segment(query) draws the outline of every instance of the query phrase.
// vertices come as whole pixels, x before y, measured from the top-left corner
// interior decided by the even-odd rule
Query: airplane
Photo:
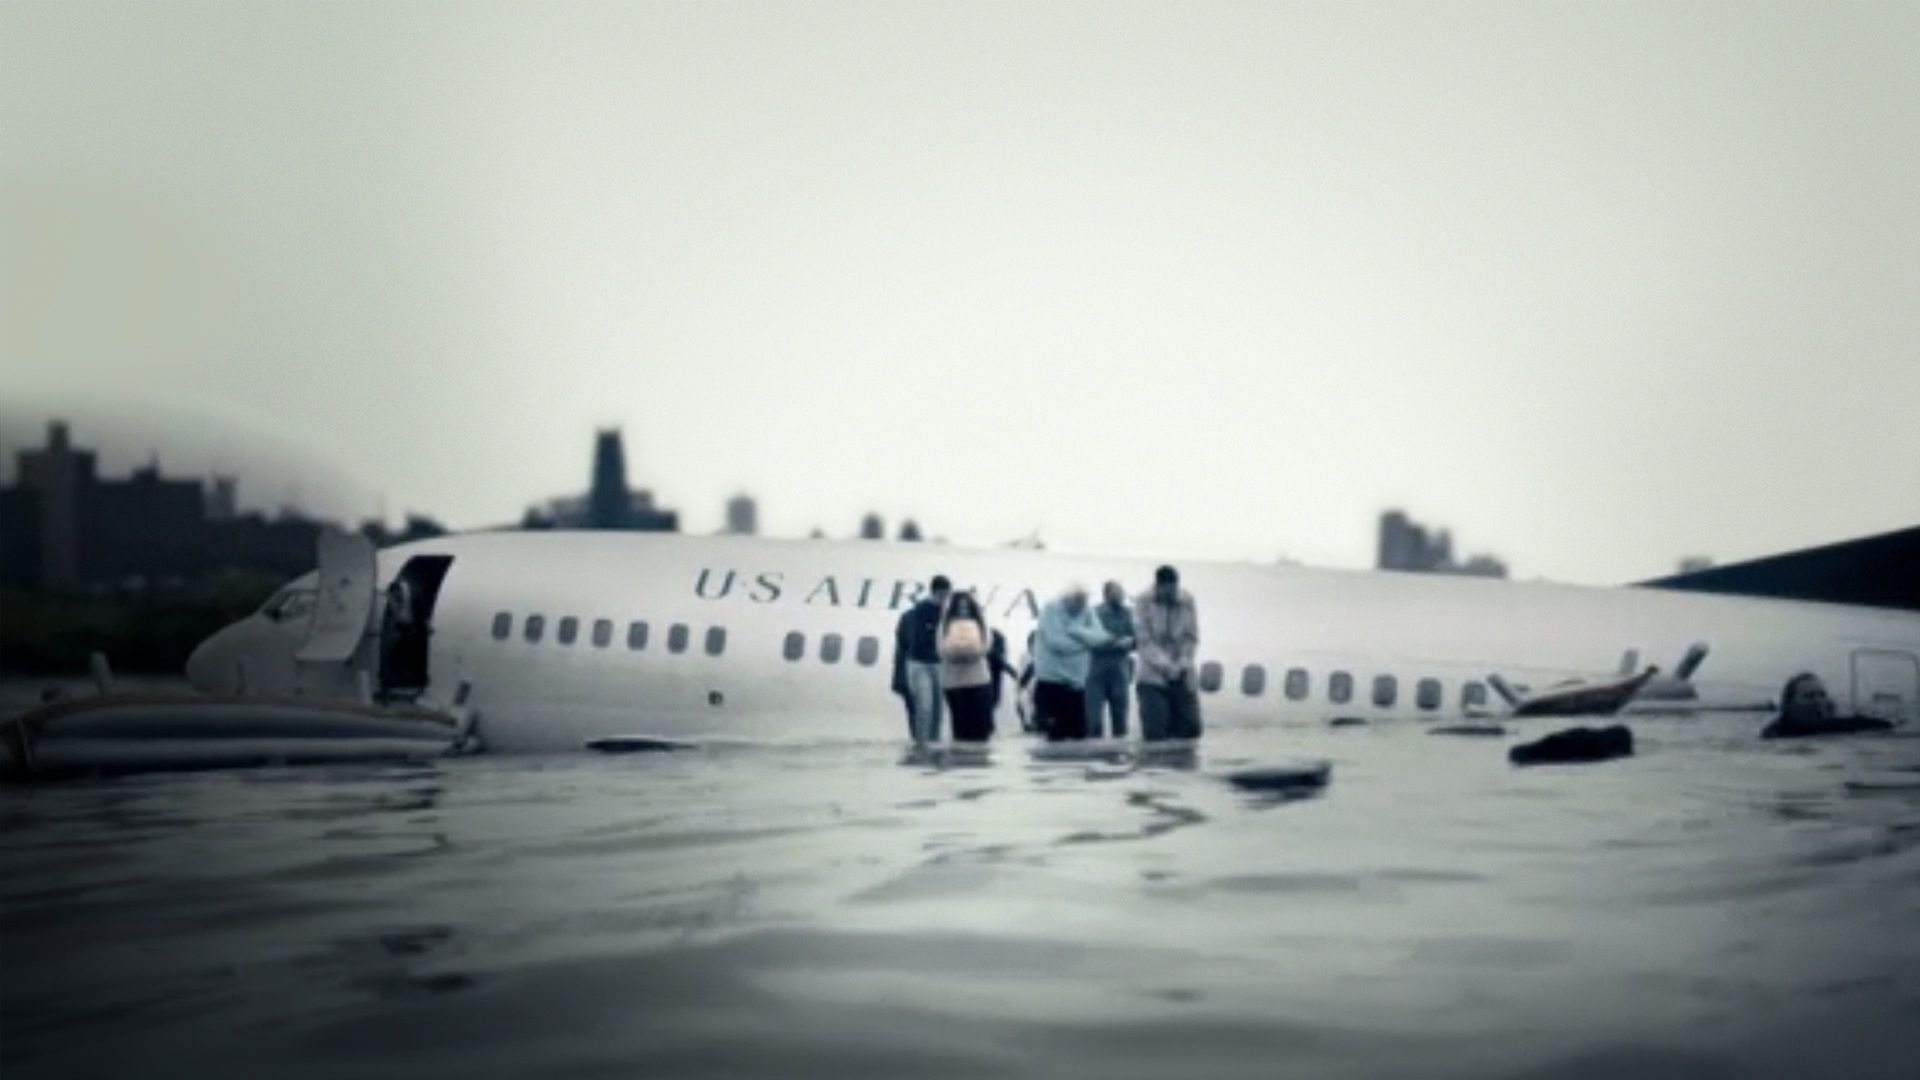
[[[807,741],[906,737],[904,706],[889,690],[895,622],[937,572],[976,592],[990,620],[1018,650],[1045,604],[1069,582],[1119,581],[1136,595],[1152,581],[1153,561],[906,542],[797,540],[582,531],[461,533],[376,551],[354,536],[323,541],[318,569],[281,587],[254,613],[216,632],[191,654],[186,675],[201,693],[434,703],[472,716],[489,751],[570,751],[604,739]],[[1771,703],[1790,676],[1810,670],[1828,685],[1841,711],[1920,721],[1920,612],[1634,587],[1592,587],[1447,576],[1214,562],[1181,562],[1182,586],[1195,596],[1201,627],[1198,684],[1208,727],[1348,716],[1445,720],[1487,710],[1490,673],[1540,686],[1591,676],[1593,657],[1616,654],[1625,642],[1661,655],[1687,654],[1692,677],[1709,643],[1716,662],[1691,683],[1700,702]],[[399,595],[416,649],[395,648],[381,598]],[[999,731],[1018,730],[1003,703]]]

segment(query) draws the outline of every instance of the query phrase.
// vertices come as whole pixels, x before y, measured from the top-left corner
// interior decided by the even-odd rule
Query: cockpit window
[[[276,622],[286,622],[307,617],[314,609],[316,593],[313,589],[288,589],[277,592],[264,603],[261,610],[264,615]]]

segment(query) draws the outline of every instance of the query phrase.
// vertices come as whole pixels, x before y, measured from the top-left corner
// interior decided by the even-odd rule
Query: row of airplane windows
[[[1305,701],[1312,693],[1312,675],[1306,668],[1292,667],[1285,671],[1280,689],[1288,701]],[[1414,699],[1417,708],[1428,711],[1440,709],[1445,695],[1441,680],[1424,676],[1415,682]],[[1352,703],[1356,683],[1351,673],[1337,670],[1328,674],[1326,684],[1327,701],[1336,705]],[[1245,664],[1240,673],[1239,690],[1246,697],[1262,697],[1268,688],[1268,669],[1260,663]],[[1370,700],[1375,707],[1392,708],[1399,698],[1399,684],[1396,676],[1384,674],[1372,678]],[[1209,661],[1199,666],[1198,688],[1209,695],[1223,691],[1226,671],[1219,662]],[[840,633],[826,633],[819,638],[817,656],[822,663],[835,664],[842,660],[846,641]],[[877,636],[858,637],[853,654],[858,665],[870,667],[878,662],[881,645]],[[580,639],[581,619],[566,615],[556,621],[554,639],[557,644],[571,647]],[[648,621],[637,620],[627,623],[625,641],[627,650],[642,651],[647,647],[650,634]],[[691,642],[691,629],[684,623],[673,623],[667,630],[667,650],[674,654],[685,654]],[[591,623],[588,639],[593,647],[606,648],[612,644],[616,626],[611,619],[597,619]],[[791,663],[806,658],[806,634],[792,630],[783,639],[782,656]],[[706,655],[720,657],[726,650],[727,629],[712,625],[705,630],[703,646]],[[547,620],[544,615],[527,615],[521,625],[524,641],[537,644],[545,638]],[[1470,680],[1461,686],[1461,705],[1468,708],[1486,705],[1486,685]],[[505,610],[494,615],[491,630],[493,639],[504,641],[512,637],[514,616]]]

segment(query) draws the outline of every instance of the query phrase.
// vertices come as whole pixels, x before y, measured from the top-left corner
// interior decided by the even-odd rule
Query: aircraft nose
[[[224,627],[207,638],[194,648],[187,659],[184,672],[191,687],[197,691],[205,693],[219,692],[222,672],[225,666],[222,659],[227,650],[221,640],[228,633]]]

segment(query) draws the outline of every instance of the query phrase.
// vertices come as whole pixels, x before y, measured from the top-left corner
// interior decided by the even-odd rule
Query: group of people
[[[1005,635],[989,627],[978,599],[970,592],[954,590],[946,576],[934,576],[925,597],[903,613],[896,627],[892,688],[905,702],[910,735],[917,744],[939,740],[944,713],[950,713],[952,738],[957,742],[981,742],[991,737],[1005,677],[1033,683],[1034,725],[1052,741],[1126,736],[1132,696],[1138,691],[1142,740],[1197,739],[1203,731],[1194,671],[1199,628],[1193,597],[1181,588],[1176,568],[1161,565],[1150,588],[1129,606],[1123,585],[1108,581],[1096,606],[1083,585],[1072,585],[1042,608],[1030,642],[1030,668],[1021,674],[1007,661]]]

